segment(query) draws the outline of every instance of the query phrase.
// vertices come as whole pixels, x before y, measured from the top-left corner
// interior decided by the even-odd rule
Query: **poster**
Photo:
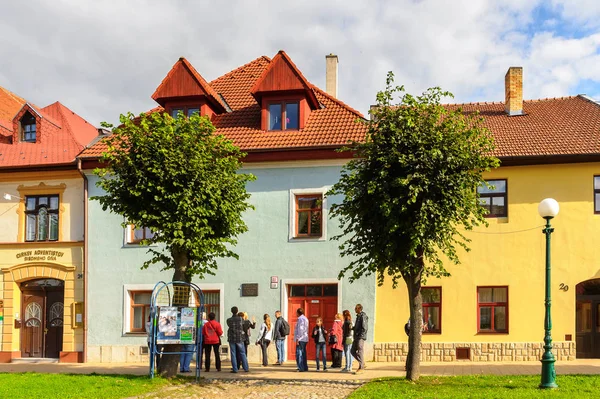
[[[181,343],[185,343],[192,344],[195,342],[195,330],[196,312],[196,308],[182,308],[181,311],[180,339]]]
[[[180,308],[176,307],[160,307],[158,314],[158,325],[157,344],[194,344],[196,339],[196,324],[197,308],[184,307]]]

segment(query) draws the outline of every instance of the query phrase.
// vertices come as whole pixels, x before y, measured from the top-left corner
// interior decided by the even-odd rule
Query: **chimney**
[[[523,71],[522,67],[510,67],[505,76],[505,112],[510,116],[519,115],[523,115]]]
[[[326,92],[333,97],[337,99],[338,89],[338,59],[337,55],[331,54],[326,55]]]

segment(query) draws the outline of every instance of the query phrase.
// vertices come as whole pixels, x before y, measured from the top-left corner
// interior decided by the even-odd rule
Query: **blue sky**
[[[149,98],[179,56],[185,56],[208,81],[262,55],[273,56],[283,48],[312,83],[324,88],[326,54],[334,53],[339,56],[339,98],[364,113],[374,101],[376,92],[383,88],[387,71],[395,72],[396,83],[405,85],[409,92],[417,93],[436,85],[455,94],[455,102],[504,101],[504,75],[509,66],[522,66],[524,70],[524,98],[529,99],[584,94],[600,99],[600,0],[505,0],[501,1],[469,0],[373,0],[369,1],[343,0],[316,1],[232,0],[225,2],[204,1],[110,0],[99,2],[72,0],[30,0],[26,2],[7,2],[0,17],[0,85],[42,107],[58,100],[96,125],[103,120],[116,122],[120,113],[145,111],[156,104]]]

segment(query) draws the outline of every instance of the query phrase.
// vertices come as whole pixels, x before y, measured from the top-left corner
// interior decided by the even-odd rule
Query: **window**
[[[59,195],[44,195],[42,196],[25,196],[26,207],[25,212],[26,217],[25,228],[25,241],[56,241],[59,237]]]
[[[143,227],[138,228],[133,225],[129,225],[128,231],[127,244],[135,244],[139,243],[143,240],[147,240],[154,237],[154,233],[149,229],[151,228]]]
[[[508,333],[508,287],[478,287],[478,332],[490,333]]]
[[[146,322],[150,314],[150,307],[152,291],[130,291],[130,332],[146,332]]]
[[[322,237],[322,209],[323,195],[321,194],[308,195],[296,195],[296,215],[295,219],[296,223],[296,237]]]
[[[29,142],[36,142],[36,120],[30,112],[26,112],[21,119],[22,141]]]
[[[215,313],[216,319],[220,323],[220,291],[203,291],[204,297],[205,311],[207,319],[210,312]]]
[[[338,295],[338,284],[310,284],[308,285],[290,285],[289,296],[292,297],[329,297]]]
[[[282,102],[280,103],[272,103],[268,105],[268,111],[269,117],[268,130],[295,130],[299,129],[299,102]]]
[[[596,214],[600,214],[600,176],[594,176],[594,211]]]
[[[422,300],[424,333],[441,333],[441,287],[425,287],[421,288]]]
[[[490,180],[486,182],[492,187],[488,187],[484,185],[479,186],[477,190],[480,198],[480,205],[487,210],[487,217],[507,217],[507,179],[502,180]]]
[[[196,106],[193,106],[189,107],[182,107],[172,108],[170,114],[173,118],[176,118],[180,112],[184,114],[185,116],[189,117],[196,113],[200,115],[200,108]]]

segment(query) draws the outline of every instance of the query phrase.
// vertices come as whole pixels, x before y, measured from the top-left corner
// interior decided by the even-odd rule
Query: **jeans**
[[[345,370],[350,371],[352,370],[353,360],[353,358],[351,354],[351,350],[352,344],[344,344],[344,348],[345,362]]]
[[[325,342],[320,343],[322,342],[316,344],[316,367],[318,371],[320,368],[320,357],[322,354],[323,369],[327,371],[326,352],[326,344]]]
[[[191,353],[182,353],[180,356],[180,372],[190,372],[190,365],[193,355],[192,351],[194,351],[195,347],[195,345],[182,345],[182,346],[181,352],[188,351]]]
[[[284,360],[284,359],[285,339],[278,339],[274,342],[276,343],[277,355],[277,361],[279,364],[283,364]]]
[[[353,342],[350,352],[359,363],[359,369],[365,369],[364,356],[364,340],[362,339],[358,339]]]
[[[218,372],[221,370],[221,363],[219,350],[220,346],[219,342],[216,344],[203,344],[205,360],[205,370],[206,372],[210,371],[211,350],[213,350],[215,355],[215,366]]]
[[[230,354],[231,358],[232,368],[234,372],[238,372],[238,358],[241,359],[241,363],[244,371],[248,372],[249,371],[247,359],[243,342],[236,343],[230,342]]]
[[[303,372],[308,370],[307,357],[306,350],[307,342],[298,341],[296,347],[296,360],[298,369]]]

